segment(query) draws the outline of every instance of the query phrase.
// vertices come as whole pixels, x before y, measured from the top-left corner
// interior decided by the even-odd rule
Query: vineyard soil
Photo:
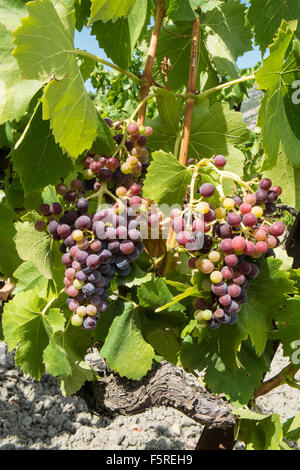
[[[203,427],[177,411],[170,408],[162,407],[152,408],[143,413],[130,417],[118,417],[112,420],[102,416],[94,416],[89,413],[83,400],[75,396],[63,397],[57,385],[56,380],[46,373],[40,382],[22,373],[19,368],[15,368],[12,354],[8,353],[4,342],[0,342],[0,450],[19,449],[58,449],[62,450],[83,449],[137,450],[148,449],[154,450],[169,449],[181,449],[190,450],[194,449]],[[283,421],[299,412],[300,391],[284,385],[257,400],[261,413],[280,413]],[[279,350],[273,361],[270,376],[274,375],[286,365],[287,361]],[[243,450],[242,444],[238,443],[236,447]]]

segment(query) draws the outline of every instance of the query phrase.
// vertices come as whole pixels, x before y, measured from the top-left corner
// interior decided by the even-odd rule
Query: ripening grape
[[[74,326],[81,326],[83,323],[83,318],[76,314],[74,314],[73,316],[72,314],[71,320],[71,324]]]
[[[213,272],[214,268],[214,264],[208,259],[197,260],[196,266],[201,272],[205,274],[209,274]]]
[[[245,239],[241,236],[236,236],[238,237],[233,238],[232,243],[233,250],[238,251],[243,251],[246,247],[246,243]]]
[[[241,292],[241,287],[239,285],[232,283],[234,284],[229,285],[228,288],[228,294],[233,298],[234,298],[239,296]]]
[[[203,197],[207,198],[211,197],[214,193],[215,189],[213,185],[210,183],[204,183],[200,188],[200,193]]]
[[[267,178],[263,178],[259,183],[259,187],[264,190],[268,191],[271,187],[272,186],[272,182],[271,180]]]
[[[226,294],[227,292],[227,286],[226,282],[220,282],[220,284],[213,284],[211,285],[211,289],[212,293],[216,295],[217,296],[222,296]]]
[[[268,247],[267,243],[266,243],[263,241],[258,241],[260,242],[256,243],[256,249],[258,252],[259,253],[266,253],[268,251]]]
[[[232,268],[228,266],[224,266],[221,270],[222,275],[223,279],[228,280],[232,278],[234,272]]]
[[[214,157],[213,162],[216,167],[220,167],[221,168],[225,166],[227,161],[226,162],[226,158],[222,155],[218,155]]]
[[[268,192],[263,189],[258,189],[255,193],[256,202],[259,204],[261,204],[267,202],[268,198]]]
[[[228,210],[229,210],[233,209],[235,204],[233,199],[229,198],[225,198],[222,203],[224,208]]]
[[[254,231],[254,234],[255,240],[260,241],[264,241],[266,239],[267,235],[268,234],[264,231],[266,230],[260,229],[258,229]]]
[[[220,283],[223,279],[222,273],[219,271],[213,271],[210,275],[210,280],[215,284],[216,284]]]
[[[220,301],[221,305],[225,306],[229,306],[231,304],[232,300],[230,295],[228,294],[226,294],[224,295],[219,298],[219,303]]]
[[[256,225],[257,223],[257,218],[254,214],[250,213],[248,213],[244,215],[242,220],[243,224],[247,227],[252,227]]]
[[[209,260],[213,262],[213,263],[217,263],[220,259],[221,256],[219,252],[217,251],[211,251],[208,255]]]
[[[244,215],[251,212],[252,210],[252,205],[248,203],[244,203],[240,205],[240,212]]]
[[[227,223],[232,227],[239,227],[240,224],[242,220],[241,216],[237,213],[231,212],[230,214],[229,212],[226,218]],[[244,217],[246,217],[245,215]]]
[[[210,211],[210,207],[208,203],[206,202],[199,202],[196,207],[197,212],[199,212],[201,214],[205,214],[209,212]]]
[[[207,321],[211,320],[212,316],[212,311],[207,309],[202,311],[202,316],[201,314],[202,319]]]
[[[258,218],[262,217],[264,211],[263,211],[262,207],[258,206],[254,206],[251,211],[251,213],[255,215]]]
[[[271,227],[270,228],[270,232],[273,236],[277,237],[282,235],[285,231],[286,228],[284,223],[280,221],[273,223]]]
[[[215,215],[216,219],[221,220],[225,218],[226,216],[226,211],[223,207],[219,207],[215,209]]]
[[[248,193],[250,194],[245,194],[244,199],[243,197],[243,202],[246,203],[251,204],[249,205],[254,206],[256,203],[256,198],[254,194]]]
[[[225,262],[228,266],[233,267],[237,266],[238,262],[238,257],[234,254],[229,254],[225,256]]]

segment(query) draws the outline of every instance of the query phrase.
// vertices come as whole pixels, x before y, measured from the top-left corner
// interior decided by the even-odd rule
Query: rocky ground
[[[0,341],[0,450],[19,449],[47,449],[68,450],[73,449],[140,450],[144,449],[159,450],[165,449],[178,450],[182,449],[193,450],[203,428],[181,413],[169,408],[161,407],[150,409],[143,413],[130,417],[118,417],[112,420],[102,416],[91,415],[88,411],[85,402],[76,396],[63,397],[54,378],[46,374],[42,377],[41,381],[35,380],[23,374],[14,364],[13,355],[8,353],[4,343]],[[257,401],[263,413],[278,412],[285,419],[299,412],[300,392],[287,386],[282,386]],[[282,368],[286,363],[280,352],[273,360],[272,375]]]

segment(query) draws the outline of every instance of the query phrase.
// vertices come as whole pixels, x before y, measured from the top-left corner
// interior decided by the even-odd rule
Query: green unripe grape
[[[83,323],[83,318],[76,314],[74,314],[71,319],[71,324],[74,326],[81,326]]]
[[[212,316],[212,311],[210,310],[206,310],[202,311],[202,319],[207,321],[211,320]]]
[[[77,279],[75,279],[73,283],[73,287],[74,285],[75,289],[80,290],[84,284],[84,282],[80,281]]]
[[[141,125],[139,127],[139,132],[141,135],[145,134],[146,130],[145,126]]]
[[[72,236],[74,240],[74,241],[78,242],[82,240],[84,237],[83,232],[80,230],[75,230],[72,232]]]
[[[132,169],[132,167],[126,162],[122,164],[121,167],[121,171],[123,174],[127,174],[131,173]]]
[[[197,321],[201,321],[202,319],[202,310],[197,310],[194,312],[194,316]]]
[[[215,209],[215,215],[216,219],[220,220],[225,218],[226,216],[226,210],[222,207],[220,207]]]
[[[196,207],[197,212],[199,212],[201,214],[205,214],[209,212],[210,211],[210,207],[208,203],[206,202],[199,202]]]
[[[235,204],[233,199],[229,198],[225,198],[223,202],[223,207],[228,210],[230,210],[234,208]]]
[[[263,212],[264,212],[262,207],[258,206],[254,206],[251,211],[251,213],[255,215],[258,219],[259,218],[263,216]]]
[[[138,162],[138,158],[134,156],[130,156],[126,159],[126,163],[132,168],[136,167],[136,166]]]
[[[221,256],[219,252],[217,251],[211,251],[208,256],[209,260],[214,263],[218,262],[219,261]]]
[[[76,310],[76,314],[80,317],[82,318],[83,317],[87,314],[87,310],[85,306],[79,306]]]
[[[222,273],[219,271],[213,271],[210,276],[210,280],[214,283],[217,284],[221,282],[222,282],[223,278]]]
[[[89,180],[93,179],[95,176],[95,175],[92,171],[92,170],[88,168],[83,171],[83,175],[84,179]]]

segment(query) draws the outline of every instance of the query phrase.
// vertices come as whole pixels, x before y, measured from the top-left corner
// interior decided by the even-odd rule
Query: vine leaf
[[[121,17],[127,17],[134,6],[137,0],[91,0],[91,15],[89,25],[94,22],[98,20],[102,20],[104,22],[111,20],[114,22]]]
[[[0,91],[1,95],[0,108],[0,125],[7,121],[11,121],[15,120],[19,121],[26,111],[30,101],[42,85],[36,80],[21,80],[17,61],[11,55],[14,48],[13,41],[12,31],[19,23],[21,17],[27,14],[24,2],[17,0],[13,0],[9,2],[0,0],[0,17],[1,21],[0,26],[0,84],[1,82]]]
[[[48,288],[48,281],[38,270],[35,266],[32,261],[26,261],[20,265],[14,273],[14,276],[17,280],[17,285],[14,290],[14,294],[17,294],[21,292],[33,290],[37,288],[41,297],[46,297]]]
[[[246,6],[241,4],[239,0],[231,0],[228,2],[223,2],[218,6],[206,14],[203,23],[206,33],[206,38],[205,40],[207,49],[217,70],[221,76],[230,75],[234,78],[238,78],[239,74],[236,64],[237,58],[246,52],[252,50],[251,37],[251,29],[245,25],[245,18]]]
[[[55,332],[64,328],[65,319],[58,309],[50,309],[46,315],[41,313],[46,304],[44,300],[39,297],[36,290],[18,293],[10,302],[5,305],[3,316],[3,327],[4,337],[10,351],[17,347],[15,359],[16,366],[20,366],[23,371],[30,374],[33,377],[40,379],[42,374],[45,370],[43,362],[43,351],[47,346],[49,342],[49,337]]]
[[[43,119],[50,119],[50,123],[55,139],[71,156],[75,158],[91,146],[97,134],[97,113],[85,89],[84,84],[76,58],[73,45],[74,25],[71,26],[73,12],[68,10],[62,3],[58,3],[59,15],[51,0],[36,0],[26,4],[29,15],[22,19],[22,24],[13,32],[15,48],[12,55],[17,59],[21,73],[22,78],[31,80],[35,79],[46,85],[43,97]]]
[[[101,48],[103,48],[107,56],[116,64],[124,69],[128,69],[131,63],[135,46],[144,28],[147,24],[148,18],[148,4],[147,0],[139,0],[134,5],[128,16],[125,18],[120,18],[115,21],[96,21],[92,27],[92,35],[95,35]]]
[[[264,172],[264,176],[269,177],[273,182],[279,181],[284,190],[281,196],[282,202],[290,206],[295,208],[296,210],[300,210],[300,187],[298,182],[300,181],[300,168],[296,168],[288,159],[281,143],[279,154],[277,158],[276,166],[271,169]]]
[[[32,261],[35,266],[44,277],[51,280],[53,276],[51,258],[51,240],[50,235],[46,232],[38,232],[34,227],[35,222],[40,219],[39,214],[32,212],[23,217],[24,222],[18,222],[15,224],[16,234],[14,238],[17,251],[21,259],[25,261]]]
[[[263,169],[270,169],[276,165],[281,145],[289,161],[300,168],[300,160],[298,153],[300,142],[299,130],[295,128],[295,122],[300,121],[299,112],[297,104],[293,102],[291,95],[291,85],[297,76],[300,77],[300,52],[296,50],[292,52],[285,62],[285,57],[292,40],[297,27],[297,21],[287,23],[283,20],[276,36],[270,47],[270,54],[264,61],[263,65],[255,74],[256,81],[259,89],[268,90],[261,102],[261,106],[259,110],[258,123],[262,130],[263,145],[268,158],[264,162]]]
[[[164,279],[160,278],[155,278],[153,277],[150,281],[141,285],[138,290],[139,305],[148,308],[155,310],[156,307],[159,307],[172,302],[173,298],[172,294],[168,288],[166,283]],[[178,302],[168,308],[169,311],[182,311],[185,307]]]
[[[260,263],[260,274],[255,280],[251,281],[248,291],[248,298],[247,302],[243,304],[242,310],[239,314],[239,328],[243,329],[247,331],[258,355],[262,354],[265,348],[272,320],[276,315],[281,305],[283,305],[287,294],[293,293],[294,289],[293,282],[289,280],[289,276],[287,272],[280,269],[283,261],[273,258],[268,258]]]
[[[50,184],[55,184],[62,178],[66,177],[73,170],[73,163],[61,150],[58,144],[56,144],[49,125],[49,121],[42,121],[42,106],[39,104],[29,122],[21,138],[12,151],[12,157],[15,169],[18,171],[24,190],[25,196],[34,191],[41,189]]]
[[[144,196],[159,204],[166,204],[169,206],[181,202],[185,196],[186,188],[190,181],[192,176],[192,172],[178,162],[174,155],[161,151],[152,153],[153,160],[149,166],[147,175],[144,182],[143,191]],[[175,187],[177,191],[173,191]]]
[[[49,344],[44,351],[43,358],[46,367],[46,371],[52,375],[57,376],[59,381],[61,390],[64,395],[72,395],[83,385],[85,381],[90,381],[94,378],[94,373],[88,364],[84,362],[84,357],[91,343],[91,336],[88,332],[72,326],[65,331],[57,330],[49,340]]]
[[[141,330],[141,318],[142,312],[134,307],[134,304],[127,302],[124,306],[124,310],[122,314],[118,316],[113,320],[103,346],[100,352],[101,357],[106,359],[111,369],[115,370],[122,376],[135,380],[140,380],[151,368],[153,360],[155,356],[154,350],[143,338]]]
[[[14,238],[16,234],[16,230],[14,226],[14,223],[17,218],[15,213],[5,206],[4,204],[0,203],[0,220],[5,221],[1,223],[0,228],[0,244],[1,248],[0,265],[0,269],[7,277],[12,276],[14,272],[17,268],[21,262],[21,260],[16,249],[16,246],[14,242]]]
[[[299,343],[300,333],[299,315],[300,301],[300,295],[296,295],[292,298],[287,299],[286,305],[277,313],[276,318],[278,322],[278,330],[272,334],[272,338],[279,339],[283,347],[284,355],[290,357],[292,362],[296,365],[300,366],[299,365],[300,356],[299,351],[300,341]]]
[[[280,2],[276,0],[252,0],[247,13],[247,19],[250,25],[254,30],[255,40],[255,44],[259,46],[263,55],[265,53],[281,23],[282,19],[289,21],[299,19],[300,15],[300,4],[292,0],[287,0]],[[298,37],[300,37],[300,23],[298,24],[297,33]],[[268,18],[268,24],[266,28],[266,18]]]
[[[281,442],[283,435],[281,420],[279,414],[264,415],[253,412],[247,409],[238,409],[233,410],[233,414],[239,416],[239,437],[246,445],[246,450],[281,450]]]
[[[288,419],[283,424],[283,432],[284,436],[286,439],[296,441],[300,439],[300,412],[296,415]]]

